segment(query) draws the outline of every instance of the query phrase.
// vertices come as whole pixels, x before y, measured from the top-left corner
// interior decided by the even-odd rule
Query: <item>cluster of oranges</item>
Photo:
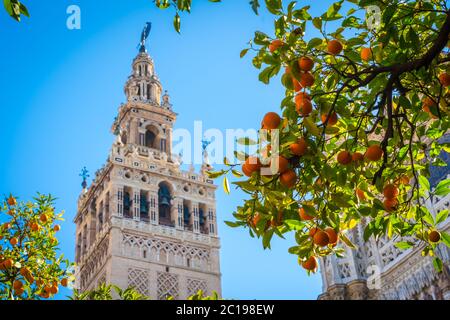
[[[368,147],[364,155],[359,152],[351,153],[345,150],[341,151],[337,154],[337,162],[342,165],[348,165],[352,163],[359,163],[365,159],[369,161],[378,161],[382,158],[383,154],[382,148],[379,145],[375,144]]]
[[[384,201],[384,205],[385,209],[387,212],[391,212],[396,210],[399,204],[398,200],[399,190],[397,186],[393,184],[387,184],[383,189]]]
[[[309,235],[316,246],[322,247],[329,246],[329,245],[335,247],[339,240],[339,235],[334,229],[329,227],[323,230],[317,227],[312,227],[309,231]],[[302,265],[306,270],[313,271],[317,268],[317,259],[312,255],[308,260],[302,262]],[[315,220],[313,216],[308,215],[304,208],[299,208],[299,214],[300,220],[304,221],[308,221]]]

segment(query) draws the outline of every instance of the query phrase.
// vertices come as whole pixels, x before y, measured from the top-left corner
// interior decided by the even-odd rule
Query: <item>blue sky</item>
[[[37,191],[58,197],[57,208],[66,212],[60,239],[62,252],[70,259],[74,258],[75,227],[72,220],[76,212],[77,198],[81,190],[79,172],[84,165],[93,173],[105,163],[113,138],[110,128],[120,103],[124,102],[123,86],[131,70],[131,62],[136,54],[140,33],[145,22],[152,21],[153,27],[148,48],[164,88],[168,90],[175,110],[179,115],[175,128],[193,129],[194,120],[202,120],[204,129],[253,128],[259,126],[262,116],[269,111],[278,111],[284,91],[278,81],[267,86],[257,81],[258,72],[251,64],[251,56],[241,60],[238,55],[257,29],[272,34],[273,18],[267,14],[255,16],[246,1],[225,1],[219,5],[195,0],[191,15],[182,16],[182,34],[178,35],[172,28],[173,11],[161,11],[154,8],[150,0],[124,1],[52,0],[24,1],[33,17],[17,24],[0,9],[0,85],[1,91],[0,114],[0,144],[2,148],[0,160],[0,195],[13,193],[23,199],[30,199]],[[232,212],[242,200],[243,195],[235,191],[229,197],[219,188],[217,195],[219,230],[222,243],[221,260],[223,297],[238,299],[315,299],[321,291],[320,275],[308,277],[298,265],[295,257],[286,252],[294,239],[275,240],[271,251],[263,251],[260,240],[251,239],[245,229],[230,229],[222,221],[231,219]],[[66,25],[66,8],[73,3],[81,7],[82,30],[67,30]],[[323,12],[326,4],[316,5]]]

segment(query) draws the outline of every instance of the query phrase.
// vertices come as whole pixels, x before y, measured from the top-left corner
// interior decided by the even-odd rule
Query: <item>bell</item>
[[[169,206],[170,204],[170,203],[166,197],[163,197],[160,204],[163,205]]]

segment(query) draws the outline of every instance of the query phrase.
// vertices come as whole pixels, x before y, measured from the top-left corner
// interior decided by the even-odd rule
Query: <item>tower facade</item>
[[[76,284],[81,291],[94,289],[102,282],[114,284],[124,288],[131,286],[153,299],[165,299],[168,295],[178,299],[184,299],[201,289],[209,295],[213,290],[221,294],[221,277],[219,259],[220,244],[217,229],[215,194],[216,187],[203,171],[198,174],[193,171],[187,172],[180,170],[180,157],[172,155],[172,131],[177,115],[173,110],[168,93],[163,93],[162,86],[155,72],[153,61],[145,49],[144,42],[132,64],[132,72],[125,85],[126,102],[120,106],[111,130],[116,137],[105,165],[97,171],[91,185],[83,189],[78,201],[78,210],[74,221],[76,225]]]
[[[436,253],[441,259],[443,263],[443,271],[438,274],[433,265],[433,257],[420,255],[423,247],[413,239],[390,239],[386,237],[376,240],[373,236],[366,241],[363,236],[365,224],[369,221],[363,221],[348,234],[349,239],[358,247],[355,251],[346,247],[345,258],[331,256],[320,259],[320,267],[323,283],[323,292],[318,298],[325,300],[364,300],[369,299],[386,300],[450,300],[450,249],[443,243],[439,244]],[[436,186],[439,181],[450,178],[450,159],[449,154],[442,151],[441,158],[447,163],[447,167],[431,167],[431,186]],[[432,196],[424,204],[435,217],[438,212],[450,208],[450,195],[442,197]],[[416,246],[403,251],[394,244],[399,241],[406,241],[415,242]],[[450,217],[437,226],[438,230],[450,232]],[[446,143],[450,142],[450,135],[445,135],[441,140]]]

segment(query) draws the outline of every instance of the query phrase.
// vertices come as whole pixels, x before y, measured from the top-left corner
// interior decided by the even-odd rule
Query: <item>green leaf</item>
[[[442,261],[439,257],[435,257],[433,260],[433,265],[435,269],[438,273],[441,273],[443,269],[443,265]]]
[[[315,27],[319,30],[321,30],[322,26],[322,19],[319,17],[317,17],[313,19],[312,22]]]
[[[395,243],[395,246],[399,248],[400,249],[405,250],[411,248],[413,245],[413,243],[406,241],[403,241]]]
[[[322,44],[323,40],[319,38],[312,38],[308,43],[307,48],[310,49],[315,48]]]
[[[173,24],[175,29],[178,33],[180,33],[181,25],[181,20],[179,15],[178,12],[177,12],[174,18]]]
[[[240,58],[242,58],[246,55],[249,50],[248,47],[247,49],[243,49],[240,53]]]
[[[273,65],[268,67],[261,72],[259,76],[259,80],[264,83],[267,84],[270,82],[270,78],[274,76],[278,73],[280,69],[280,65]]]
[[[447,209],[443,210],[441,210],[436,216],[436,225],[437,225],[443,222],[447,219],[449,214],[449,210]]]
[[[274,233],[273,229],[266,232],[264,233],[262,241],[263,241],[263,248],[265,249],[269,248],[270,250],[270,243]]]
[[[420,186],[424,191],[429,192],[430,190],[430,184],[427,178],[421,175],[418,178]]]
[[[355,244],[352,243],[344,233],[343,232],[340,236],[342,240],[348,247],[352,249],[356,249],[356,248]]]
[[[436,187],[436,188],[433,193],[438,196],[445,196],[450,193],[450,179],[446,179],[441,181],[440,181]]]
[[[250,3],[250,4],[252,8],[252,9],[257,16],[258,14],[258,10],[260,6],[259,1],[257,0],[251,0]]]
[[[223,187],[226,194],[230,194],[230,190],[229,185],[228,178],[225,176],[223,180]]]

